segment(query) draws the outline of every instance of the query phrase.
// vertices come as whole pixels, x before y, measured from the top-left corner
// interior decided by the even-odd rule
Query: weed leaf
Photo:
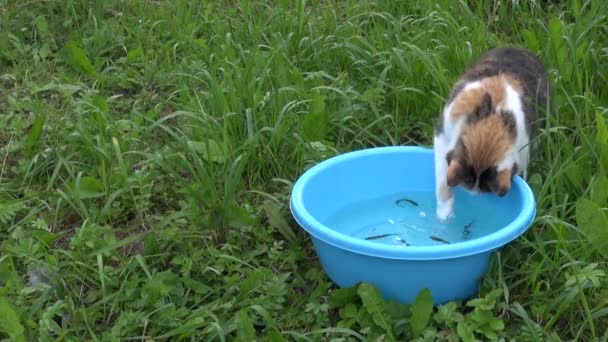
[[[51,341],[53,340],[52,336],[56,336],[62,332],[62,329],[57,323],[54,319],[55,316],[60,314],[62,310],[67,306],[63,301],[58,301],[52,305],[47,308],[39,321],[40,333],[40,341]]]
[[[287,240],[292,242],[296,240],[296,236],[292,229],[287,222],[281,213],[279,208],[276,203],[270,200],[265,200],[263,204],[263,208],[267,216],[270,225],[276,229]]]
[[[576,221],[580,229],[584,234],[590,244],[601,250],[608,244],[608,230],[605,228],[608,227],[608,218],[605,212],[603,212],[598,204],[586,198],[580,198],[576,203]]]
[[[268,334],[268,341],[271,342],[281,342],[285,341],[285,340],[281,334],[275,331],[270,331]]]
[[[433,300],[431,291],[427,287],[419,292],[413,304],[411,309],[412,313],[410,324],[414,337],[417,338],[427,326],[430,320],[433,308]]]
[[[69,41],[65,46],[65,50],[67,53],[68,58],[68,62],[78,71],[90,76],[94,76],[96,74],[96,70],[93,66],[91,62],[84,52],[74,41]]]
[[[457,329],[458,336],[462,339],[463,342],[471,342],[475,341],[474,332],[473,334],[473,329],[469,324],[464,321],[458,324]]]
[[[252,322],[248,315],[247,310],[241,310],[236,314],[237,336],[237,341],[241,341],[246,342],[253,341],[255,337],[255,330]]]
[[[106,114],[108,114],[110,110],[110,109],[105,97],[98,95],[93,98],[93,104],[102,112]]]
[[[45,121],[45,116],[37,116],[33,124],[30,132],[27,137],[26,141],[25,146],[26,155],[30,158],[35,150],[39,143]]]
[[[0,320],[0,331],[6,333],[10,337],[12,341],[25,341],[24,334],[24,328],[19,319],[17,314],[11,305],[5,297],[0,297],[0,317],[3,317]]]
[[[305,139],[309,141],[323,141],[328,131],[328,116],[325,110],[324,101],[323,97],[317,94],[312,101],[310,113],[305,116],[303,123],[303,131],[302,133]]]
[[[74,196],[80,199],[87,199],[98,198],[104,196],[104,189],[103,185],[101,181],[95,178],[91,177],[83,177],[78,180],[74,181],[69,187],[72,192]]]
[[[224,149],[218,142],[212,139],[208,139],[207,141],[189,141],[188,144],[189,146],[202,156],[203,159],[209,162],[213,162],[217,163],[222,164],[226,162],[226,153]]]
[[[344,307],[346,304],[353,303],[358,299],[357,287],[353,286],[354,287],[340,288],[333,291],[330,296],[330,300],[331,304],[335,307]]]
[[[603,116],[600,112],[596,112],[595,115],[595,120],[597,125],[596,142],[600,144],[608,144],[608,129],[605,118]]]
[[[591,200],[595,203],[601,207],[608,206],[608,178],[604,176],[598,176],[593,182],[591,189]]]
[[[361,283],[358,287],[357,291],[367,312],[371,316],[374,323],[383,328],[388,335],[388,340],[393,341],[395,340],[391,323],[391,319],[386,306],[386,303],[378,290],[374,285],[366,283]]]

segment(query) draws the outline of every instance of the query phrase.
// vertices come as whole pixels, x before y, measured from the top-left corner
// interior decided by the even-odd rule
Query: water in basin
[[[349,204],[338,210],[323,223],[330,228],[353,237],[370,240],[375,242],[394,245],[413,246],[450,244],[477,238],[495,232],[508,224],[512,215],[505,215],[505,208],[500,206],[500,199],[484,196],[457,195],[455,207],[455,217],[446,223],[440,222],[435,215],[435,197],[434,192],[409,192],[398,193]]]

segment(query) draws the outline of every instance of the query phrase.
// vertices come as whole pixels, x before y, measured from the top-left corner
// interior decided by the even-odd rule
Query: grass
[[[122,340],[259,340],[278,341],[335,340],[457,340],[490,339],[607,341],[608,337],[608,281],[607,276],[608,208],[608,45],[608,5],[603,0],[547,2],[434,1],[430,2],[330,1],[87,1],[81,0],[25,2],[0,0],[0,316],[0,337],[15,340],[115,341]],[[546,126],[537,136],[540,146],[529,180],[537,196],[538,213],[531,230],[495,256],[479,298],[429,310],[427,293],[413,307],[384,302],[370,285],[338,291],[322,271],[307,236],[292,222],[287,205],[292,182],[308,167],[337,153],[374,146],[409,144],[430,145],[433,125],[454,79],[477,56],[491,46],[523,45],[538,53],[550,71],[554,92]]]

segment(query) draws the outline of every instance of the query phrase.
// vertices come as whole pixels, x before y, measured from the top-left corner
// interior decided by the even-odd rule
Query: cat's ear
[[[491,183],[491,190],[499,196],[502,197],[506,195],[511,188],[512,176],[512,170],[506,169],[499,171],[496,175],[496,181]]]
[[[452,187],[456,186],[462,182],[462,165],[457,161],[459,160],[452,160],[448,167],[447,174],[447,182],[448,186]]]

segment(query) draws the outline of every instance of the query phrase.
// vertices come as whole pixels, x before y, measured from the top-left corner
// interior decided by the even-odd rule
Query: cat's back
[[[512,84],[520,89],[523,96],[529,97],[536,101],[543,102],[547,95],[547,75],[545,67],[539,57],[529,50],[522,48],[506,47],[492,49],[483,54],[470,66],[465,71],[456,83],[452,93],[452,99],[461,92],[466,85],[476,82],[493,79],[499,77],[505,77],[510,80]]]

